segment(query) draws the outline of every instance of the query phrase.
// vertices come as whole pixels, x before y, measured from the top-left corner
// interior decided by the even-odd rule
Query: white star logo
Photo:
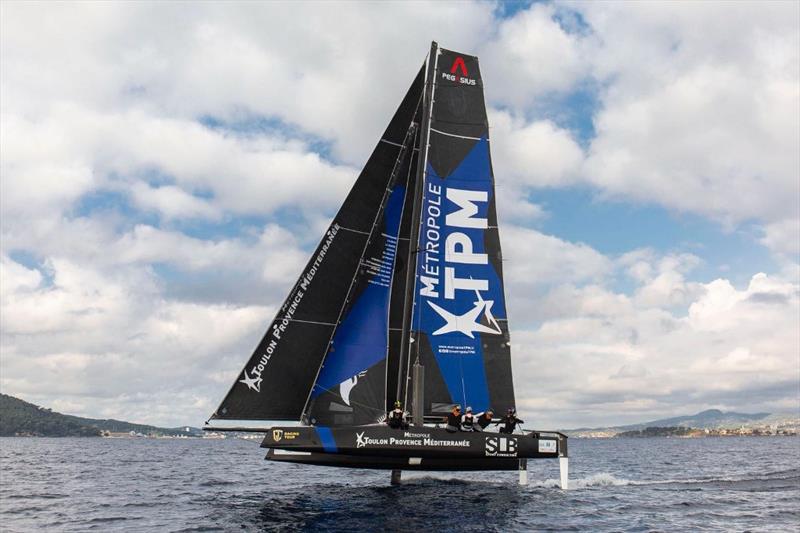
[[[452,332],[459,332],[464,334],[471,338],[474,338],[474,332],[498,335],[502,333],[497,321],[490,312],[494,301],[490,300],[484,300],[476,289],[477,300],[474,303],[474,307],[466,312],[462,315],[456,315],[429,301],[429,305],[446,321],[445,325],[433,332],[434,336]],[[477,321],[483,313],[489,324],[489,326],[484,325]]]
[[[364,438],[364,433],[366,432],[361,432],[356,434],[357,443],[356,441],[357,448],[365,447],[366,446],[366,442]]]
[[[239,380],[240,383],[244,383],[250,389],[260,393],[260,387],[262,380],[261,376],[257,375],[252,378],[248,376],[247,370],[245,370],[243,379]]]

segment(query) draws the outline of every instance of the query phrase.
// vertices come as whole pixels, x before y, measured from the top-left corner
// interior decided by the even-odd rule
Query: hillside
[[[53,411],[5,394],[0,394],[0,436],[39,436],[56,437],[79,436],[100,436],[104,433],[133,433],[156,436],[199,436],[203,432],[197,428],[175,428],[162,428],[154,426],[132,423],[111,419],[93,419],[61,414]]]
[[[58,437],[73,436],[89,437],[94,436],[102,436],[99,428],[85,425],[66,416],[4,394],[0,394],[0,436],[54,436]]]
[[[688,415],[657,420],[646,423],[619,427],[626,431],[640,430],[649,427],[676,427],[676,426],[697,428],[702,429],[711,429],[732,427],[736,427],[753,422],[760,421],[768,417],[771,413],[752,413],[754,414],[731,412],[725,412],[715,409],[709,409],[693,415]]]
[[[706,430],[734,429],[744,427],[789,426],[794,427],[798,422],[798,416],[790,414],[751,413],[725,412],[715,409],[711,409],[694,414],[661,419],[641,423],[610,427],[580,428],[564,431],[571,436],[587,436],[608,437],[627,432],[632,434],[643,431],[649,428],[672,428],[676,427],[691,428]]]

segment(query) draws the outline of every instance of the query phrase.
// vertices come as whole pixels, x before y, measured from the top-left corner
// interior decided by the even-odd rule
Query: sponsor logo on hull
[[[541,453],[557,453],[557,441],[550,439],[540,439],[538,443],[538,451]]]
[[[518,442],[516,437],[507,437],[493,436],[491,437],[487,437],[485,443],[485,455],[492,457],[517,457],[518,451]]]
[[[362,448],[372,446],[411,446],[434,447],[453,447],[466,448],[470,447],[470,440],[440,439],[434,438],[427,434],[419,434],[407,432],[403,434],[402,438],[394,437],[374,437],[366,435],[366,431],[355,434],[356,440],[356,448]]]
[[[280,429],[273,429],[272,433],[272,437],[275,442],[279,442],[282,440],[293,440],[300,436],[300,433],[297,431],[287,431]]]

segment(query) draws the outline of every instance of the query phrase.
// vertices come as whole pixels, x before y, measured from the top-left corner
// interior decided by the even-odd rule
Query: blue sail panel
[[[487,232],[496,232],[489,224],[494,192],[490,163],[488,140],[481,138],[447,177],[439,176],[433,166],[429,165],[425,180],[419,254],[417,260],[417,284],[414,329],[426,337],[450,397],[432,400],[470,405],[478,411],[490,407],[490,384],[486,373],[484,348],[488,337],[502,338],[504,330],[500,323],[507,317],[501,278],[495,267],[499,250],[487,249]]]

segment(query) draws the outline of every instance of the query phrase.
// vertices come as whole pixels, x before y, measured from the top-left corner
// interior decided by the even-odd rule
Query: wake
[[[602,472],[579,478],[569,478],[569,491],[576,490],[607,487],[674,485],[687,486],[695,485],[706,486],[717,484],[729,485],[776,482],[788,483],[800,486],[800,469],[790,469],[781,471],[769,472],[759,476],[730,476],[699,478],[673,478],[650,480],[636,480],[619,477],[607,472]],[[420,484],[448,483],[457,484],[471,484],[508,485],[509,481],[464,478],[455,476],[451,474],[417,473],[404,473],[403,483]],[[560,489],[560,483],[558,479],[550,479],[538,480],[534,478],[529,480],[529,488]]]
[[[782,481],[800,483],[800,469],[791,469],[783,471],[772,472],[761,476],[725,476],[721,477],[647,480],[634,480],[617,477],[610,473],[605,472],[594,474],[584,478],[569,479],[569,490],[577,490],[595,487],[635,486],[670,485],[692,485],[729,484]],[[547,479],[542,481],[530,480],[529,486],[541,488],[558,488],[560,484],[558,479]]]

